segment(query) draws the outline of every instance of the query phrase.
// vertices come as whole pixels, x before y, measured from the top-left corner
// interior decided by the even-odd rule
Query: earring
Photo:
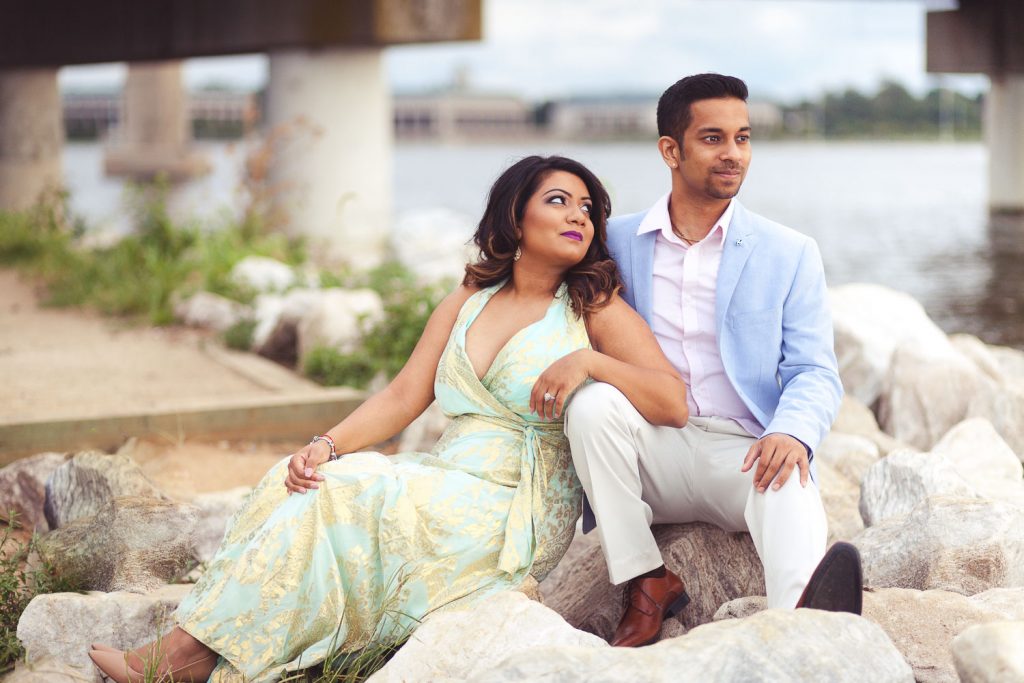
[[[520,260],[520,259],[522,255],[521,247],[517,245],[516,249],[514,253],[513,260],[516,261]]]

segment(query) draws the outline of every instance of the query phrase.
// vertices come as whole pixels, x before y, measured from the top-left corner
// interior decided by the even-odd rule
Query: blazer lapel
[[[631,237],[632,246],[631,253],[631,277],[633,289],[634,307],[644,320],[650,325],[652,312],[653,266],[654,248],[658,231],[652,231]]]
[[[725,316],[744,266],[756,244],[757,236],[753,230],[745,209],[737,201],[720,262],[716,288],[716,330],[721,340]]]

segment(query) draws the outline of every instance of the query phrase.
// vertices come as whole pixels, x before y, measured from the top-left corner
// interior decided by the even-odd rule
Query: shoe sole
[[[860,615],[862,611],[862,590],[863,586],[862,567],[859,551],[851,543],[837,542],[828,551],[809,582],[806,590],[809,597],[806,604],[801,607],[830,611],[854,613]]]

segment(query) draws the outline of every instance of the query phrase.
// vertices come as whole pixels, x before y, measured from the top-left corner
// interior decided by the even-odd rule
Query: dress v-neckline
[[[564,283],[560,284],[554,296],[541,317],[522,327],[510,336],[508,340],[500,347],[485,371],[483,375],[479,375],[468,352],[467,344],[469,330],[497,292],[501,290],[509,281],[505,280],[492,288],[485,301],[480,305],[467,322],[462,331],[462,340],[461,349],[473,375],[482,384],[487,379],[506,350],[518,337],[528,330],[544,321],[557,301],[561,298],[565,287]]]

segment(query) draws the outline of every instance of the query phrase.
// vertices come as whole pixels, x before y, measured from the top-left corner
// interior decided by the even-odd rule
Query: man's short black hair
[[[658,135],[671,137],[681,144],[684,131],[692,121],[691,104],[700,100],[731,97],[746,101],[748,96],[747,85],[740,78],[713,73],[702,73],[682,78],[666,90],[659,99],[657,110]]]

